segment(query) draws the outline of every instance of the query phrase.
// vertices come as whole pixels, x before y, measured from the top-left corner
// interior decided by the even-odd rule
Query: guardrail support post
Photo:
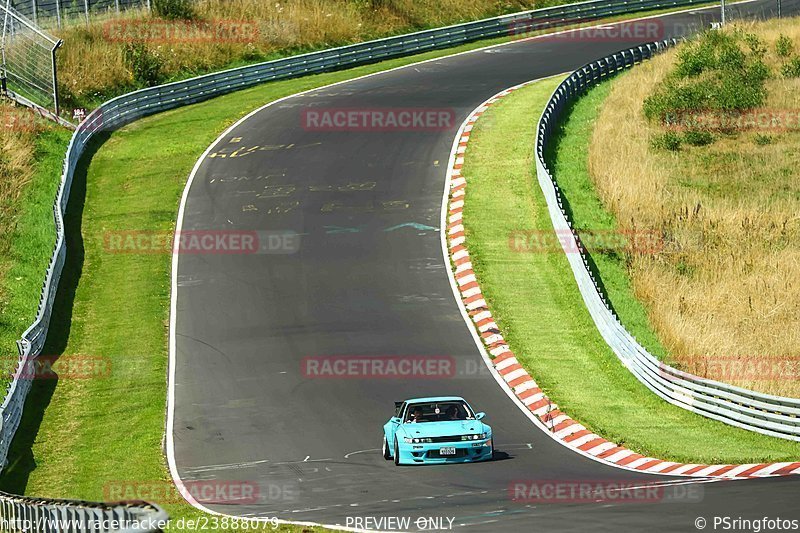
[[[51,62],[52,76],[53,88],[54,110],[56,116],[59,116],[60,110],[59,104],[58,89],[58,85],[56,59],[56,52],[59,47],[63,44],[63,40],[59,40],[51,50]]]

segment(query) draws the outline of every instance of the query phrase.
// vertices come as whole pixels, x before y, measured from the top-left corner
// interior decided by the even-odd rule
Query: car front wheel
[[[394,444],[394,464],[396,465],[400,465],[400,461],[399,446],[397,439],[395,437]]]
[[[385,434],[384,433],[382,445],[382,450],[383,458],[387,460],[388,460],[392,459],[392,455],[391,455],[389,447]]]

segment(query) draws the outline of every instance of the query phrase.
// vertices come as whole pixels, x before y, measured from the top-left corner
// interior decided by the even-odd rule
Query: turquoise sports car
[[[459,397],[431,397],[411,399],[401,402],[395,402],[395,415],[382,427],[384,432],[382,449],[383,457],[387,460],[394,460],[396,465],[411,464],[434,464],[471,462],[489,460],[493,455],[492,432],[491,427],[481,422],[486,413],[475,413],[466,401]]]

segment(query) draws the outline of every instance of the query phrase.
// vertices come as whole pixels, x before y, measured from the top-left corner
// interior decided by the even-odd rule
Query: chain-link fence
[[[65,24],[72,22],[89,22],[90,18],[101,15],[117,15],[123,11],[134,8],[145,8],[149,9],[151,0],[9,0],[11,5],[20,13],[30,19],[37,25],[44,27],[61,27]]]
[[[5,0],[0,6],[0,16],[2,16],[2,36],[0,40],[0,78],[3,94],[29,106],[35,104],[58,115],[57,79],[55,61],[55,52],[62,42],[41,31],[35,23],[16,10],[11,4],[11,0]]]

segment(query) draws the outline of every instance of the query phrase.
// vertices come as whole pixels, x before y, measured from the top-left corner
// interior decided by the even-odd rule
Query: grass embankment
[[[51,30],[65,41],[58,54],[59,82],[64,108],[94,107],[111,97],[139,88],[224,69],[317,50],[537,8],[569,3],[565,0],[474,0],[467,2],[456,0],[296,0],[289,2],[270,2],[259,0],[153,0],[154,11],[133,10],[112,18],[96,17],[87,27],[82,18],[60,30]],[[609,21],[671,11],[662,9],[603,19]],[[519,28],[510,27],[506,40],[543,33],[543,30],[513,35]]]
[[[9,104],[0,104],[0,117],[4,123],[0,134],[0,390],[4,392],[19,358],[15,342],[35,318],[43,276],[55,241],[55,232],[52,206],[60,179],[62,159],[70,137],[70,132],[33,117],[25,110],[18,110]]]
[[[596,433],[646,455],[678,461],[713,463],[738,463],[791,460],[800,457],[800,444],[747,432],[693,414],[666,403],[640,384],[606,345],[585,308],[565,255],[555,246],[536,253],[521,253],[511,246],[510,237],[522,231],[553,233],[546,206],[536,179],[533,160],[536,120],[559,79],[549,79],[519,90],[496,104],[478,121],[471,137],[463,173],[468,181],[464,217],[470,253],[480,284],[494,315],[515,354],[560,408]],[[588,171],[587,154],[593,123],[610,88],[608,82],[590,91],[572,110],[558,143],[554,169],[572,209],[599,230],[610,225],[593,190]],[[642,307],[636,303],[622,266],[612,265],[616,273],[604,280],[622,314],[646,331],[648,322]]]
[[[186,2],[198,21],[259,21],[254,35],[263,40],[248,44],[239,38],[227,43],[209,40],[207,31],[191,42],[193,24],[153,15],[132,11],[118,18],[96,19],[88,27],[80,19],[60,32],[66,43],[59,53],[59,77],[64,108],[83,106],[92,107],[113,96],[151,84],[184,78],[221,68],[260,61],[299,52],[396,33],[531,7],[533,2],[516,1],[501,5],[487,0],[475,5],[443,0],[430,0],[418,3],[369,1],[340,3],[333,0],[304,0],[284,6],[248,0],[225,1],[205,0],[200,2]],[[14,342],[34,318],[42,278],[54,239],[49,208],[50,198],[54,197],[68,134],[52,132],[38,143],[31,132],[2,132],[2,168],[13,168],[13,175],[4,171],[0,185],[0,220],[2,228],[20,227],[20,232],[31,232],[41,240],[35,241],[28,235],[11,247],[12,232],[6,231],[0,239],[0,357],[9,358],[9,368],[16,364]],[[18,219],[11,208],[37,168],[43,169],[35,175],[52,187],[35,186],[36,202],[24,202],[41,209],[29,218]],[[499,43],[547,32],[543,30],[479,41],[448,50],[414,57],[432,57]],[[670,11],[665,9],[607,18],[603,21],[615,21]],[[126,58],[125,51],[137,35],[143,38]],[[24,110],[19,112],[24,124],[31,120]],[[37,143],[42,153],[30,157]],[[386,10],[398,12],[388,18],[383,16]],[[5,373],[0,380],[0,387],[9,380]],[[372,17],[370,25],[363,22],[363,17]],[[52,136],[56,136],[61,144],[53,145]],[[539,7],[559,2],[535,3]],[[9,274],[12,264],[19,269]],[[341,17],[353,17],[345,24]],[[43,160],[36,168],[34,160]],[[154,30],[145,28],[154,23]]]
[[[155,1],[152,15],[143,10],[135,10],[111,19],[98,18],[87,26],[81,20],[56,33],[65,43],[58,56],[60,83],[67,107],[92,106],[114,95],[134,89],[234,66],[383,37],[561,3],[557,0],[534,1],[530,0],[475,0],[468,2],[457,0],[298,0],[287,2],[269,2],[261,0],[161,0]]]
[[[644,303],[652,324],[676,365],[690,372],[779,395],[800,396],[800,200],[800,123],[800,18],[741,26],[722,35],[712,32],[698,43],[680,48],[633,69],[616,82],[599,115],[589,149],[591,174],[599,196],[622,230],[636,228],[655,231],[664,236],[664,248],[656,253],[631,253],[627,267],[637,297]],[[749,114],[764,111],[789,129],[754,125]],[[575,213],[580,220],[583,210],[576,208]]]
[[[66,216],[67,264],[60,286],[45,353],[61,355],[53,368],[56,373],[87,356],[109,358],[110,374],[91,379],[37,380],[27,400],[23,420],[9,454],[10,462],[0,478],[0,490],[37,496],[102,500],[108,483],[170,481],[161,443],[164,436],[171,257],[167,254],[115,254],[106,252],[103,239],[107,232],[137,230],[173,230],[180,196],[193,165],[205,149],[228,125],[264,103],[301,91],[361,75],[485,45],[476,43],[445,51],[439,51],[348,70],[271,83],[137,121],[91,144],[77,171]],[[168,503],[164,505],[174,520],[201,516],[189,505]]]

